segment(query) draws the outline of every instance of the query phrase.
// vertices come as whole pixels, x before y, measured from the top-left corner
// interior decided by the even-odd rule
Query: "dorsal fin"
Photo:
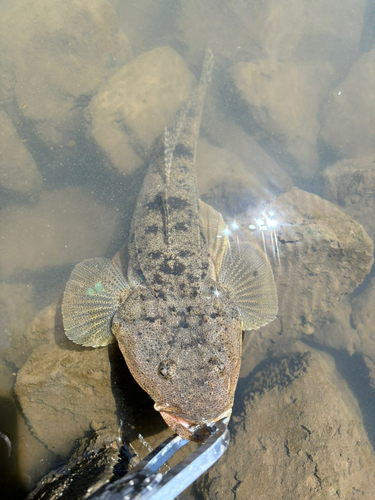
[[[227,227],[224,221],[222,215],[208,204],[199,199],[199,205],[201,218],[202,230],[208,246],[208,250],[215,267],[216,276],[218,276],[221,264],[228,242],[228,236],[224,234]]]

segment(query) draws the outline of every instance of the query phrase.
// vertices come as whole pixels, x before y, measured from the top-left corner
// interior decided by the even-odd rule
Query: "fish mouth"
[[[210,436],[212,432],[210,428],[214,423],[222,419],[227,418],[229,422],[232,411],[232,408],[222,413],[213,420],[207,421],[202,420],[201,424],[193,422],[184,419],[163,408],[158,407],[155,404],[155,408],[159,411],[162,417],[169,427],[182,437],[191,441],[202,443]]]

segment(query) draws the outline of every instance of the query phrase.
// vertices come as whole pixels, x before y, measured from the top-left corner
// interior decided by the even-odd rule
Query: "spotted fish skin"
[[[204,100],[213,62],[210,50],[206,55],[202,73],[202,77],[196,89],[181,112],[178,120],[162,139],[146,174],[133,217],[129,247],[130,267],[138,271],[140,277],[146,281],[156,296],[166,292],[175,294],[176,298],[194,296],[200,292],[203,282],[209,271],[209,255],[201,227],[195,167],[196,148]],[[169,141],[164,140],[166,136],[173,136]]]
[[[230,416],[240,368],[243,329],[256,329],[273,320],[277,313],[277,295],[271,267],[263,251],[247,243],[232,245],[222,216],[198,198],[195,167],[196,148],[204,100],[213,62],[212,53],[207,50],[200,80],[195,90],[179,112],[172,127],[167,129],[156,148],[137,201],[126,250],[118,252],[113,261],[100,257],[86,260],[75,266],[65,289],[62,310],[65,331],[68,338],[82,346],[101,347],[117,340],[127,365],[135,379],[155,402],[155,406],[169,426],[185,438],[200,441],[205,439],[206,424],[225,416]]]
[[[129,242],[128,282],[135,288],[113,318],[112,329],[129,368],[137,381],[154,399],[155,405],[169,425],[186,437],[191,438],[191,433],[178,423],[203,424],[213,420],[231,409],[240,366],[241,350],[241,318],[238,310],[221,284],[217,282],[214,266],[202,228],[196,178],[196,148],[204,100],[212,66],[212,53],[207,51],[200,81],[174,125],[160,142],[146,174],[133,217]],[[165,364],[174,374],[160,375]]]

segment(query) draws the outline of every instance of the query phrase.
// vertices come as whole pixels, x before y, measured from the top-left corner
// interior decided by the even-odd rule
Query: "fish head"
[[[180,299],[178,301],[157,299],[146,287],[139,287],[132,292],[113,318],[112,329],[130,371],[137,382],[154,400],[156,409],[171,428],[183,437],[198,442],[203,440],[209,424],[225,416],[230,416],[240,368],[242,340],[241,320],[237,308],[231,303],[223,286],[216,285],[192,300]]]

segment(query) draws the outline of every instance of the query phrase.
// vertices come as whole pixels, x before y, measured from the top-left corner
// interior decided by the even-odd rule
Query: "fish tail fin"
[[[205,53],[200,80],[194,91],[180,109],[173,126],[169,128],[165,127],[164,138],[164,164],[165,186],[164,192],[166,239],[168,250],[171,250],[171,237],[169,229],[169,213],[168,200],[169,190],[173,160],[176,146],[179,141],[184,141],[184,133],[189,139],[189,143],[195,147],[199,131],[200,120],[207,87],[210,81],[214,60],[212,51],[208,48]]]
[[[164,134],[164,146],[165,172],[166,180],[169,181],[174,150],[180,135],[188,113],[191,113],[196,108],[200,116],[203,107],[203,103],[208,85],[210,81],[214,62],[213,52],[207,47],[205,54],[200,80],[197,86],[185,103],[182,106],[179,111],[176,119],[172,127],[166,127]]]
[[[199,86],[204,88],[205,90],[210,82],[212,71],[214,64],[214,57],[212,52],[210,48],[207,48],[205,52],[200,81]]]

